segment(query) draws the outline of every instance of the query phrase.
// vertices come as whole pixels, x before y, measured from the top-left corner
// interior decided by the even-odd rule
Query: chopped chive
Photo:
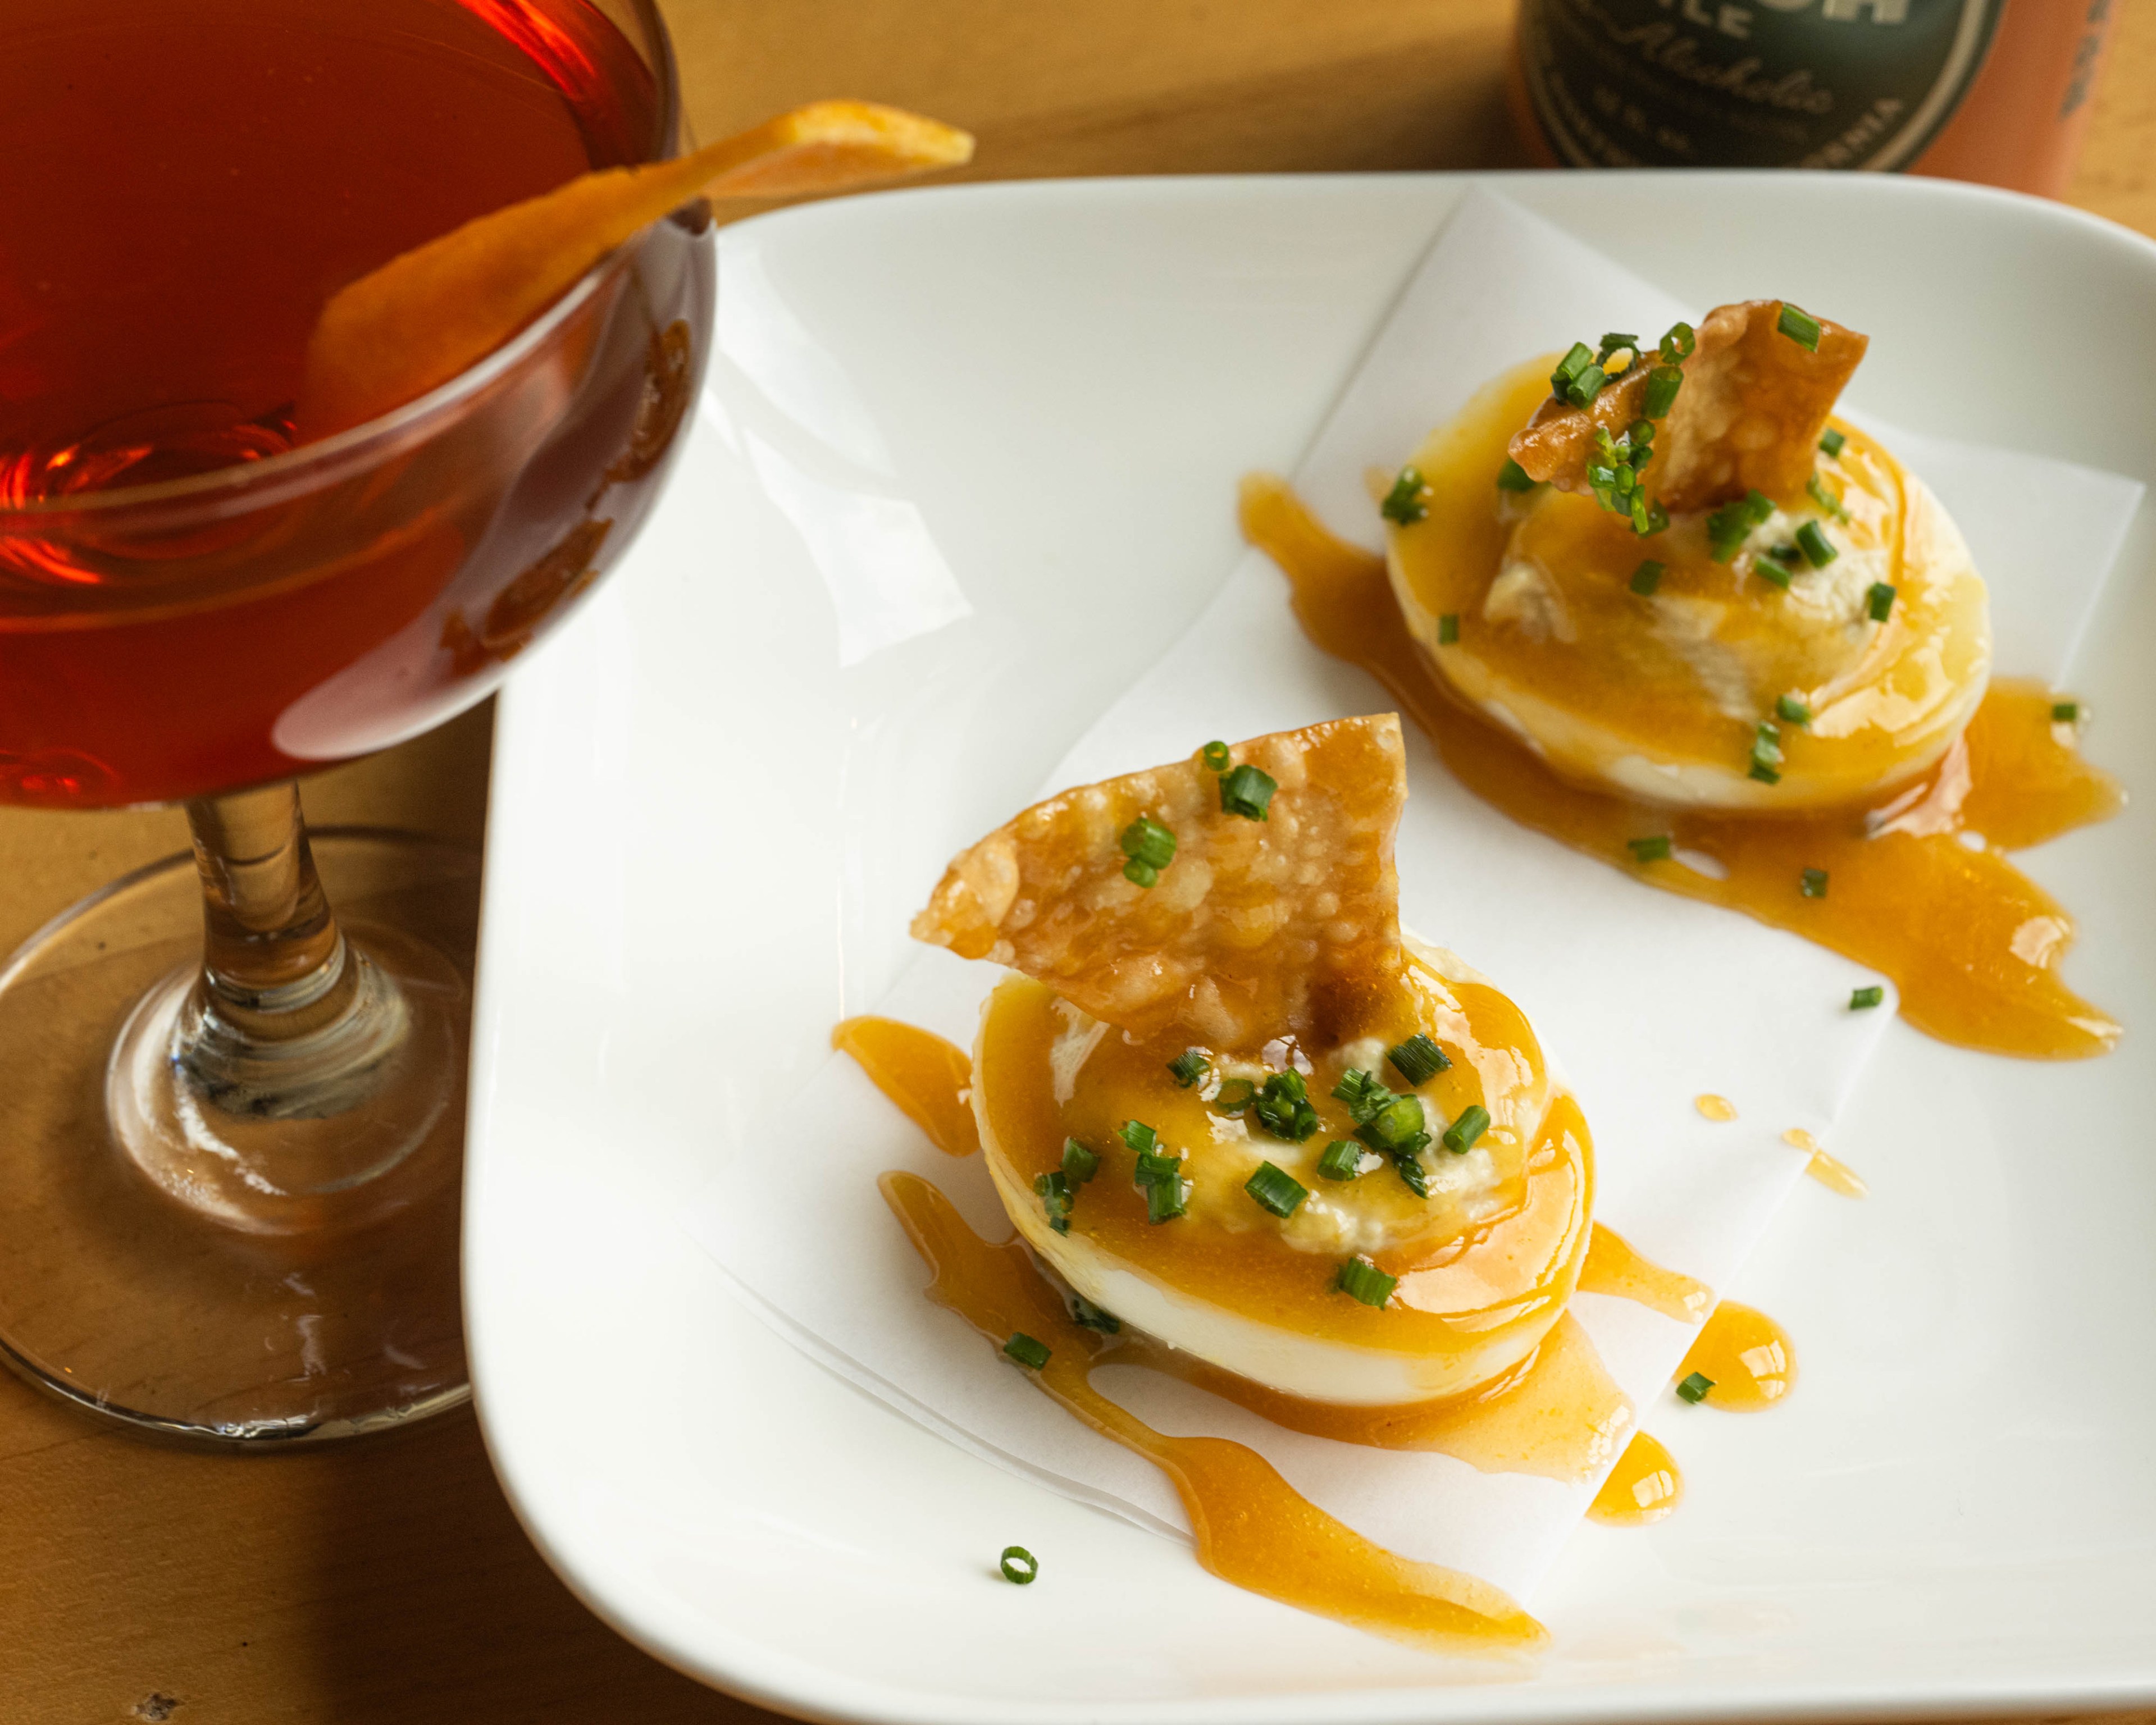
[[[1075,1137],[1066,1137],[1061,1154],[1062,1170],[1069,1180],[1081,1184],[1091,1181],[1098,1172],[1100,1163],[1099,1154]]]
[[[1794,695],[1784,694],[1777,698],[1776,710],[1778,715],[1784,721],[1799,726],[1808,726],[1812,717],[1811,711],[1806,703]]]
[[[1159,871],[1157,867],[1136,859],[1132,859],[1126,862],[1122,872],[1125,877],[1142,889],[1149,889],[1157,885],[1159,879]]]
[[[1192,1048],[1166,1065],[1180,1088],[1191,1088],[1210,1070],[1210,1060],[1201,1049]]]
[[[1822,433],[1818,444],[1819,449],[1830,459],[1839,458],[1845,444],[1845,435],[1838,430],[1830,428]]]
[[[1147,865],[1156,870],[1168,867],[1177,853],[1177,840],[1172,829],[1147,816],[1141,816],[1124,829],[1118,840],[1121,848],[1132,860]]]
[[[1134,1183],[1142,1188],[1179,1179],[1183,1164],[1180,1158],[1160,1153],[1146,1151],[1138,1153],[1133,1175]]]
[[[1245,1190],[1262,1209],[1281,1219],[1291,1219],[1308,1195],[1308,1189],[1278,1166],[1265,1160],[1245,1183]]]
[[[1418,1087],[1450,1067],[1452,1060],[1432,1038],[1419,1031],[1388,1051],[1387,1059],[1411,1087]]]
[[[1022,1332],[1014,1332],[1003,1348],[1002,1353],[1021,1365],[1036,1370],[1045,1367],[1051,1357],[1051,1348],[1037,1339]]]
[[[1302,1142],[1314,1133],[1319,1122],[1314,1109],[1308,1101],[1306,1086],[1300,1074],[1290,1070],[1270,1074],[1258,1095],[1252,1109],[1259,1122],[1270,1134],[1287,1142]]]
[[[1620,332],[1605,332],[1601,338],[1596,358],[1598,363],[1604,363],[1612,354],[1621,349],[1630,349],[1636,354],[1640,349],[1640,338],[1635,335]]]
[[[1761,559],[1754,562],[1753,572],[1767,583],[1780,590],[1786,591],[1790,587],[1793,578],[1791,571],[1779,560]],[[1774,559],[1774,552],[1770,551],[1768,558]]]
[[[1757,726],[1750,755],[1748,777],[1772,785],[1779,782],[1780,775],[1779,769],[1784,758],[1777,727],[1772,721],[1762,721]]]
[[[1324,1178],[1333,1181],[1350,1181],[1358,1177],[1363,1147],[1353,1139],[1336,1139],[1328,1142],[1318,1162],[1318,1172]]]
[[[1848,510],[1826,485],[1821,475],[1815,470],[1807,480],[1807,492],[1825,513],[1845,524],[1851,520]]]
[[[1402,526],[1412,525],[1426,518],[1428,510],[1425,497],[1428,485],[1419,470],[1410,465],[1400,470],[1394,482],[1379,507],[1383,517]]]
[[[1684,374],[1676,365],[1665,363],[1656,367],[1649,372],[1642,394],[1640,410],[1650,420],[1666,417],[1677,398],[1684,380]]]
[[[1507,458],[1500,469],[1496,483],[1500,490],[1510,492],[1522,493],[1534,490],[1537,482],[1516,461]]]
[[[1429,1142],[1429,1134],[1418,1133],[1412,1147],[1392,1153],[1392,1158],[1395,1169],[1404,1183],[1419,1198],[1426,1199],[1429,1196],[1428,1173],[1420,1159],[1419,1152]]]
[[[1004,1579],[1014,1584],[1023,1585],[1029,1584],[1040,1573],[1038,1561],[1030,1552],[1021,1547],[1014,1545],[1004,1548],[1000,1557],[1000,1569]]]
[[[1118,1334],[1122,1328],[1121,1322],[1116,1316],[1079,1295],[1073,1295],[1072,1320],[1080,1326],[1105,1334]]]
[[[2052,721],[2056,723],[2073,724],[2079,721],[2083,710],[2077,701],[2068,701],[2054,703],[2051,710]]]
[[[1215,1094],[1212,1105],[1218,1111],[1230,1115],[1240,1115],[1251,1105],[1256,1096],[1256,1086],[1246,1078],[1230,1078],[1223,1081]]]
[[[1871,621],[1882,624],[1889,619],[1897,591],[1892,585],[1883,583],[1874,583],[1867,591],[1867,610]]]
[[[1680,321],[1671,326],[1661,339],[1658,350],[1661,357],[1673,365],[1690,357],[1696,348],[1696,332],[1688,323]]]
[[[1424,1107],[1419,1098],[1413,1095],[1391,1096],[1357,1128],[1356,1136],[1373,1148],[1391,1154],[1407,1148],[1413,1141],[1428,1142]]]
[[[1777,322],[1777,331],[1808,351],[1817,352],[1822,332],[1820,321],[1793,304],[1784,302]]]
[[[1361,1302],[1379,1309],[1386,1306],[1397,1286],[1397,1278],[1383,1272],[1367,1259],[1358,1256],[1341,1264],[1336,1277],[1336,1288]]]
[[[1794,543],[1768,547],[1766,555],[1784,565],[1793,566],[1804,560],[1803,552]]]
[[[1874,1009],[1882,1004],[1885,998],[1883,986],[1871,985],[1853,989],[1848,1004],[1851,1011]]]
[[[1590,407],[1608,382],[1607,376],[1599,366],[1590,364],[1578,374],[1563,393],[1563,398],[1569,405],[1582,409]]]
[[[1135,1119],[1126,1121],[1117,1133],[1127,1147],[1141,1155],[1154,1153],[1158,1143],[1158,1135],[1150,1126]]]
[[[1446,1149],[1455,1154],[1465,1154],[1491,1124],[1491,1117],[1486,1108],[1479,1104],[1473,1104],[1466,1108],[1443,1135],[1441,1141]]]
[[[1819,522],[1808,520],[1797,529],[1796,540],[1806,560],[1815,568],[1823,567],[1835,560],[1840,553],[1827,539]]]
[[[1628,441],[1633,444],[1641,458],[1645,456],[1655,437],[1655,427],[1651,420],[1644,417],[1632,420],[1627,426],[1625,435]],[[1641,465],[1641,460],[1635,458],[1635,465]]]
[[[1714,1385],[1714,1381],[1697,1372],[1693,1372],[1676,1386],[1676,1392],[1679,1398],[1688,1404],[1697,1404],[1702,1401]]]
[[[1268,819],[1268,806],[1277,788],[1276,780],[1247,762],[1222,775],[1219,783],[1222,811],[1260,822]]]
[[[1363,1125],[1395,1098],[1393,1092],[1373,1074],[1358,1068],[1348,1068],[1330,1094],[1333,1098],[1344,1103],[1358,1125]]]
[[[1563,357],[1551,375],[1552,392],[1562,398],[1578,377],[1594,364],[1594,354],[1584,343],[1575,342]]]
[[[1201,757],[1205,767],[1217,773],[1224,772],[1229,767],[1231,757],[1229,747],[1223,741],[1214,740],[1205,744],[1201,752]]]
[[[1821,869],[1805,867],[1800,872],[1800,892],[1802,896],[1810,899],[1823,899],[1827,896],[1829,878],[1828,871]]]
[[[1666,567],[1662,562],[1649,559],[1641,562],[1632,574],[1629,584],[1630,592],[1641,597],[1655,594]]]
[[[1748,766],[1748,775],[1750,778],[1771,785],[1779,783],[1781,777],[1779,771],[1771,764],[1754,757]]]
[[[1649,503],[1645,509],[1643,521],[1641,512],[1636,508],[1633,511],[1632,522],[1636,536],[1643,537],[1656,536],[1669,528],[1670,520],[1666,506],[1657,499]]]
[[[1067,1177],[1059,1171],[1038,1174],[1034,1180],[1034,1189],[1040,1199],[1046,1219],[1052,1230],[1059,1234],[1068,1233],[1072,1194]]]
[[[1438,619],[1438,635],[1440,645],[1455,644],[1459,638],[1459,620],[1457,614],[1444,614]]]
[[[1666,834],[1627,840],[1627,845],[1635,861],[1644,864],[1651,861],[1668,859],[1672,855],[1673,845],[1672,838]]]
[[[1748,491],[1744,498],[1729,503],[1709,515],[1707,525],[1712,554],[1717,562],[1729,562],[1751,532],[1770,517],[1775,507],[1771,499],[1755,489]]]
[[[1158,1224],[1185,1215],[1188,1183],[1178,1177],[1159,1181],[1146,1187],[1148,1224]]]

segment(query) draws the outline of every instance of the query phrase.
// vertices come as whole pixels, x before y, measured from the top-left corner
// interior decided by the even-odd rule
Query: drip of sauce
[[[1794,1352],[1788,1336],[1773,1318],[1751,1307],[1725,1300],[1716,1307],[1676,1370],[1679,1381],[1697,1372],[1712,1382],[1704,1398],[1707,1404],[1730,1411],[1753,1412],[1772,1406],[1786,1396],[1796,1378]]]
[[[1740,911],[1840,952],[1895,978],[1903,1018],[1924,1032],[1956,1045],[2032,1058],[2082,1058],[2108,1052],[2120,1027],[2061,984],[2055,970],[2074,927],[2064,910],[2014,866],[2005,854],[2114,814],[2123,800],[2115,783],[2078,756],[2071,727],[2051,721],[2052,695],[2033,682],[1995,679],[1969,728],[1932,773],[1870,809],[1768,818],[1654,809],[1561,780],[1529,748],[1454,701],[1424,660],[1401,615],[1383,558],[1334,538],[1281,480],[1254,476],[1241,490],[1243,531],[1287,573],[1296,615],[1313,643],[1373,674],[1431,737],[1455,778],[1510,817],[1664,889]],[[1725,871],[1719,880],[1673,859],[1635,863],[1627,840],[1666,833],[1678,852],[1700,852]],[[1806,868],[1827,870],[1833,887],[1825,898],[1804,897],[1798,883]]]
[[[972,1065],[969,1055],[945,1039],[900,1021],[874,1016],[859,1016],[841,1021],[832,1032],[832,1046],[851,1055],[882,1093],[915,1122],[938,1148],[956,1158],[969,1157],[979,1149],[978,1128],[970,1101]]]
[[[957,1314],[998,1348],[1019,1330],[1047,1345],[1051,1357],[1034,1378],[1043,1392],[1092,1430],[1155,1462],[1174,1484],[1192,1524],[1200,1563],[1224,1580],[1268,1598],[1430,1651],[1482,1654],[1529,1647],[1547,1639],[1542,1627],[1500,1589],[1460,1572],[1399,1557],[1371,1543],[1301,1496],[1254,1450],[1224,1439],[1163,1435],[1103,1395],[1090,1382],[1093,1366],[1119,1357],[1112,1342],[1075,1324],[1018,1242],[993,1245],[978,1237],[934,1184],[896,1171],[883,1176],[880,1188],[934,1274],[928,1297]]]
[[[1631,1300],[1683,1323],[1697,1323],[1707,1315],[1714,1301],[1713,1291],[1706,1283],[1656,1265],[1637,1252],[1623,1237],[1598,1221],[1592,1225],[1589,1247],[1578,1285],[1579,1291]]]
[[[1618,1526],[1644,1526],[1666,1517],[1678,1505],[1682,1497],[1682,1476],[1668,1450],[1652,1435],[1642,1430],[1634,1435],[1591,1503],[1588,1514],[1595,1522]]]
[[[1703,1093],[1695,1098],[1694,1105],[1698,1113],[1710,1121],[1725,1122],[1737,1119],[1738,1110],[1727,1098],[1711,1093]]]
[[[1868,1195],[1867,1183],[1852,1169],[1829,1153],[1813,1135],[1801,1128],[1792,1128],[1783,1134],[1784,1142],[1810,1154],[1805,1171],[1810,1177],[1841,1195],[1856,1199]]]

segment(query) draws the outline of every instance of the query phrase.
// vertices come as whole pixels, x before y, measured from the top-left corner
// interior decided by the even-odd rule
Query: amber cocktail
[[[591,170],[670,156],[677,131],[674,70],[651,0],[136,0],[122,9],[18,0],[0,25],[0,802],[75,809],[185,800],[195,853],[119,882],[44,929],[0,973],[0,1346],[19,1369],[71,1399],[171,1434],[254,1442],[359,1431],[450,1404],[465,1393],[454,1244],[476,858],[383,832],[304,834],[291,776],[412,737],[478,700],[622,552],[652,503],[704,363],[713,296],[708,214],[685,208],[613,252],[506,345],[417,401],[322,441],[294,446],[302,353],[327,295],[426,239]]]

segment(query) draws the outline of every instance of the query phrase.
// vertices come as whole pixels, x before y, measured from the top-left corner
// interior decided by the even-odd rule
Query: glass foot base
[[[41,1389],[146,1433],[212,1445],[267,1448],[386,1430],[462,1404],[469,1394],[461,1329],[458,1261],[464,1086],[480,871],[477,853],[402,834],[329,828],[311,834],[314,860],[351,947],[401,992],[414,1018],[409,1059],[388,1060],[372,1103],[295,1121],[195,1111],[180,1142],[145,1124],[168,1117],[174,1078],[158,1053],[201,957],[203,911],[194,858],[178,855],[119,880],[39,932],[0,970],[0,1356]],[[379,1174],[357,1182],[310,1180],[317,1147],[334,1137],[342,1168],[353,1133],[380,1133]]]

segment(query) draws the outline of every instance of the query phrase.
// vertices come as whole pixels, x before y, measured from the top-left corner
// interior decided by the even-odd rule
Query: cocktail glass
[[[459,1305],[457,1236],[478,856],[458,848],[381,829],[305,830],[293,775],[413,737],[478,701],[621,554],[656,496],[706,356],[715,276],[708,210],[696,205],[656,224],[604,259],[510,342],[421,399],[327,440],[143,485],[128,478],[203,465],[204,440],[244,436],[182,407],[136,415],[11,476],[0,450],[0,802],[77,808],[183,800],[194,850],[118,880],[47,924],[0,971],[0,1354],[33,1382],[78,1405],[149,1433],[256,1448],[375,1431],[456,1405],[468,1394]],[[672,153],[678,103],[670,44],[653,0],[572,1],[584,27],[618,31],[649,130],[640,159]],[[547,22],[526,0],[459,0],[508,34]],[[579,55],[580,76],[608,76],[608,57]]]

